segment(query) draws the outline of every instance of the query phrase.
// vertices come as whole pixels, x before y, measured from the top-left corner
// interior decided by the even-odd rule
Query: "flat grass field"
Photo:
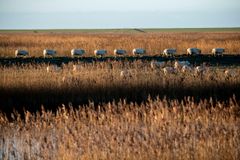
[[[30,30],[32,29],[26,30],[0,30],[0,33],[20,33],[18,32],[25,33],[136,33],[140,32],[144,33],[161,32],[240,32],[240,27],[235,27],[237,28],[138,28],[120,29],[44,29]]]
[[[142,48],[146,49],[148,55],[160,55],[165,48],[177,48],[177,54],[185,54],[187,48],[196,47],[201,49],[203,54],[207,54],[211,53],[212,48],[220,47],[226,49],[226,54],[240,54],[240,28],[221,28],[215,29],[210,29],[135,29],[91,30],[10,30],[0,31],[0,57],[13,57],[16,49],[24,49],[29,51],[31,57],[41,57],[44,49],[55,49],[57,52],[57,56],[69,56],[72,48],[83,48],[86,52],[85,56],[93,56],[94,49],[106,49],[108,52],[107,56],[113,55],[113,50],[117,48],[126,50],[128,55],[132,55],[133,48]]]
[[[210,29],[128,29],[96,30],[4,30],[0,31],[0,160],[17,159],[31,160],[36,159],[47,160],[51,159],[64,160],[82,160],[113,159],[140,160],[144,159],[189,160],[210,160],[240,159],[240,43],[240,28],[212,28]],[[179,55],[172,57],[163,57],[159,56],[165,48],[176,48]],[[86,50],[84,57],[76,58],[69,57],[72,48],[81,48]],[[203,55],[195,56],[184,55],[188,47],[196,47],[201,49]],[[146,56],[133,57],[131,52],[133,48],[143,48],[147,50]],[[208,55],[215,46],[225,48],[225,55],[221,56]],[[57,50],[57,57],[44,58],[42,53],[45,48]],[[30,51],[30,57],[14,57],[15,49],[24,49]],[[127,57],[114,57],[112,51],[116,48],[127,49]],[[94,49],[104,49],[108,51],[106,57],[93,57]]]

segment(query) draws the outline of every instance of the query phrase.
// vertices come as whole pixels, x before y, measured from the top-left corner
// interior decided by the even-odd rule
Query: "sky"
[[[213,27],[240,27],[240,0],[0,0],[0,29],[87,29],[110,28],[190,28]]]

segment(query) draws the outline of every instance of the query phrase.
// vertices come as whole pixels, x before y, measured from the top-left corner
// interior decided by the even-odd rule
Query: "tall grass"
[[[133,34],[121,33],[123,34],[117,33],[73,33],[75,34],[67,33],[0,33],[0,56],[14,56],[15,49],[26,49],[30,51],[31,56],[35,56],[37,57],[42,56],[43,49],[48,48],[57,50],[59,56],[70,56],[70,50],[74,48],[81,48],[85,49],[87,53],[86,56],[92,56],[95,49],[107,49],[109,55],[113,55],[113,50],[116,48],[122,48],[127,50],[129,55],[130,55],[133,48],[144,48],[147,50],[147,54],[151,55],[155,55],[159,54],[166,48],[176,48],[179,54],[186,53],[186,49],[190,47],[197,47],[202,49],[203,53],[210,53],[212,48],[217,47],[221,47],[226,48],[226,53],[240,53],[239,45],[240,45],[240,32],[184,32],[180,33],[172,32],[164,32],[162,33],[143,33],[139,34],[137,33]]]
[[[159,96],[162,98],[166,96],[171,99],[182,99],[186,96],[195,97],[196,101],[206,98],[212,97],[216,100],[227,100],[234,94],[238,99],[240,95],[240,81],[239,76],[240,70],[238,67],[232,68],[225,68],[207,67],[204,73],[197,74],[193,71],[183,73],[180,69],[176,74],[169,74],[165,75],[162,68],[151,68],[150,62],[134,61],[135,62],[118,61],[113,62],[78,63],[76,71],[73,71],[73,64],[62,65],[61,68],[52,68],[47,72],[48,65],[44,64],[40,65],[32,64],[24,66],[0,67],[1,76],[0,81],[0,98],[5,100],[0,101],[1,109],[9,112],[14,108],[18,110],[27,109],[33,111],[39,110],[42,104],[48,109],[53,109],[59,105],[71,103],[75,106],[82,104],[86,104],[90,101],[93,101],[97,104],[105,103],[113,100],[118,101],[125,98],[128,102],[135,102],[140,103],[146,101],[149,96],[154,97]],[[234,75],[225,75],[225,69],[234,72]],[[168,62],[165,66],[172,66],[173,62]]]
[[[204,100],[196,103],[189,98],[181,101],[174,100],[170,101],[157,99],[153,100],[149,99],[148,102],[139,105],[135,103],[128,104],[124,101],[117,103],[108,103],[95,108],[93,103],[74,109],[70,106],[61,106],[55,113],[43,110],[34,114],[26,111],[23,120],[18,113],[12,114],[14,120],[10,122],[2,113],[0,116],[0,159],[103,159],[204,159],[234,159],[236,160],[240,158],[240,117],[240,110],[239,105],[233,98],[228,105],[218,102],[215,106],[211,100]]]
[[[240,87],[239,67],[215,67],[207,66],[203,72],[199,73],[192,71],[183,72],[179,69],[174,73],[164,74],[162,68],[151,67],[150,62],[136,61],[131,62],[125,61],[112,61],[108,62],[77,63],[74,71],[72,63],[55,66],[44,64],[28,64],[5,66],[0,66],[0,159],[74,159],[208,159],[240,159],[240,109],[239,105]],[[167,62],[164,66],[173,66],[173,62]],[[225,70],[229,71],[227,75]]]

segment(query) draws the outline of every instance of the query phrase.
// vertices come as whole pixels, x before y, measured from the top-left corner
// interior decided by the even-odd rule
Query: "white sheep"
[[[175,69],[180,69],[184,66],[190,66],[190,62],[188,61],[175,61],[174,66]]]
[[[24,50],[15,50],[15,57],[19,57],[28,56],[29,55],[28,51]]]
[[[224,73],[226,77],[236,77],[237,74],[236,73],[234,70],[231,70],[227,69],[227,71],[226,69]]]
[[[215,56],[220,56],[224,54],[222,53],[226,51],[225,50],[224,48],[213,48],[212,50],[212,54],[217,55]]]
[[[75,72],[81,69],[81,65],[77,64],[74,64],[73,67],[73,72]]]
[[[183,65],[181,69],[181,71],[184,73],[193,71],[192,70],[192,68],[191,67],[187,65]]]
[[[166,63],[165,62],[153,61],[152,60],[151,64],[150,64],[152,69],[159,68],[160,68],[164,67]]]
[[[166,48],[168,49],[164,49],[163,54],[165,56],[174,56],[172,55],[176,54],[176,49],[172,48]]]
[[[71,52],[71,56],[73,57],[77,56],[81,56],[85,54],[85,50],[81,49],[72,49]]]
[[[188,48],[187,50],[187,54],[190,55],[200,55],[201,53],[201,49],[195,48]]]
[[[53,57],[57,54],[56,50],[48,49],[44,49],[43,52],[43,56],[45,57],[49,56]]]
[[[163,71],[165,75],[169,74],[173,74],[176,73],[176,69],[173,67],[165,67],[164,66]]]
[[[195,68],[194,72],[195,70],[195,75],[203,74],[206,70],[206,67],[204,66],[199,66],[195,67]]]
[[[57,65],[48,65],[46,70],[47,70],[48,73],[53,72],[58,72],[62,71],[62,67],[61,67]]]
[[[115,48],[114,53],[115,56],[120,55],[125,55],[127,53],[126,50],[120,49],[116,49]]]
[[[94,50],[94,55],[97,56],[105,56],[103,55],[107,54],[107,50],[101,49],[103,50]]]
[[[146,50],[144,49],[138,48],[134,48],[132,52],[134,56],[135,55],[142,55],[146,54]]]
[[[123,78],[124,78],[127,72],[123,70],[123,71],[120,72],[120,77]]]
[[[128,70],[122,70],[120,73],[120,78],[124,79],[129,78],[133,77],[132,76],[132,72]]]

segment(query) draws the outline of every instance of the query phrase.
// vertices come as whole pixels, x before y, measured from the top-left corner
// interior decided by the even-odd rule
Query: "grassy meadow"
[[[132,48],[142,48],[146,49],[148,55],[159,55],[166,48],[176,48],[179,55],[180,54],[185,54],[187,48],[194,47],[201,48],[203,53],[211,53],[212,48],[219,47],[225,48],[227,54],[240,54],[239,44],[240,46],[240,32],[238,28],[232,29],[171,29],[167,30],[153,29],[147,29],[103,30],[50,30],[28,31],[30,30],[10,32],[6,30],[0,32],[0,56],[14,56],[14,51],[17,49],[25,49],[30,52],[30,56],[41,57],[43,49],[56,49],[58,56],[70,56],[71,49],[76,48],[80,48],[85,49],[87,54],[84,56],[93,56],[93,51],[96,49],[104,49],[108,50],[108,55],[113,55],[113,50],[117,48],[127,49],[128,55],[131,55]]]
[[[56,159],[62,160],[75,159],[177,159],[181,160],[190,159],[232,159],[239,160],[240,154],[240,66],[213,66],[209,64],[201,64],[197,66],[193,63],[186,67],[179,65],[174,68],[176,62],[170,61],[163,63],[138,60],[128,61],[124,59],[120,61],[112,60],[102,62],[98,61],[90,62],[73,62],[57,65],[45,63],[17,63],[13,65],[0,65],[0,159],[6,160],[11,159],[39,159],[43,160]],[[86,56],[93,56],[93,49],[107,49],[110,56],[115,48],[127,49],[129,56],[133,48],[146,48],[148,55],[157,55],[165,48],[177,47],[178,53],[183,54],[188,47],[197,47],[202,49],[203,53],[209,53],[213,47],[225,47],[227,53],[240,54],[240,33],[238,29],[230,30],[184,30],[158,31],[151,29],[131,30],[99,30],[90,32],[85,30],[63,31],[18,31],[14,32],[0,31],[0,57],[13,57],[15,49],[28,49],[31,56],[40,57],[44,48],[57,49],[59,57],[69,55],[72,48],[84,48],[87,52]]]

